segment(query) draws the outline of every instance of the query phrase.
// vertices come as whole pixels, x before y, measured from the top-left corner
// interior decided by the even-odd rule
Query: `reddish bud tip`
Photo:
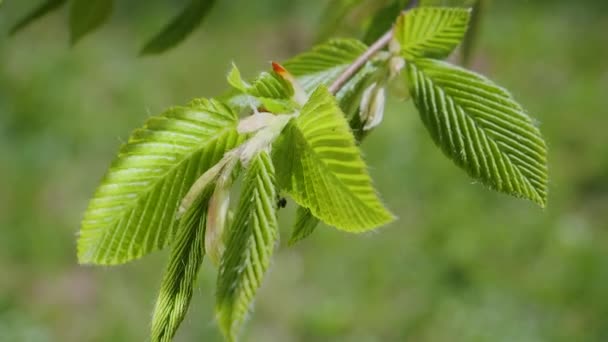
[[[272,67],[274,71],[280,75],[283,75],[287,73],[287,71],[283,66],[276,62],[272,62]]]

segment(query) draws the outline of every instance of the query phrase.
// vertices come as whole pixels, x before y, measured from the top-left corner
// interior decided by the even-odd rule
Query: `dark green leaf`
[[[538,129],[524,110],[507,91],[484,77],[467,70],[439,61],[428,59],[420,59],[408,62],[407,69],[412,96],[424,123],[430,132],[433,139],[445,154],[472,177],[495,190],[531,200],[544,207],[547,200],[547,168],[546,145]]]
[[[143,48],[140,54],[159,54],[173,47],[182,41],[193,31],[199,26],[204,18],[214,5],[215,0],[190,0],[189,4],[159,33],[147,42]]]
[[[36,20],[51,12],[60,8],[67,0],[46,0],[23,17],[10,29],[10,34],[12,35],[18,32]]]
[[[72,0],[71,4],[69,20],[70,34],[70,40],[73,45],[86,35],[102,25],[109,17],[112,11],[113,4],[113,0]]]

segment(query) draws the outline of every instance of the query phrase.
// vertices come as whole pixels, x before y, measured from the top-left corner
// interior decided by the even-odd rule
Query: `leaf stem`
[[[330,93],[336,95],[345,84],[378,52],[385,48],[391,40],[393,36],[393,28],[391,28],[377,40],[362,54],[333,82],[329,88]],[[403,11],[407,11],[418,5],[419,0],[411,0]]]

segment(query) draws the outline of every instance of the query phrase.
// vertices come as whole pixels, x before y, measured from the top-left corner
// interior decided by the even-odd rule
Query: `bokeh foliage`
[[[474,185],[434,148],[411,106],[394,103],[385,115],[387,122],[369,136],[363,147],[378,189],[401,220],[373,235],[353,236],[320,227],[312,238],[290,249],[281,247],[270,275],[258,298],[255,318],[249,326],[248,340],[289,341],[331,340],[340,341],[410,340],[423,341],[598,341],[607,340],[608,285],[608,150],[604,131],[608,124],[603,95],[608,87],[608,74],[603,57],[608,55],[605,39],[608,23],[600,10],[604,2],[575,3],[566,1],[495,2],[488,10],[473,66],[508,87],[538,120],[549,143],[551,174],[550,202],[546,211]],[[120,5],[110,24],[73,49],[68,49],[64,12],[59,12],[25,30],[17,39],[0,39],[0,332],[9,341],[128,341],[145,339],[157,286],[168,251],[109,272],[76,266],[74,238],[86,201],[122,140],[151,114],[195,97],[220,93],[230,60],[237,60],[247,76],[264,67],[266,62],[309,48],[322,5],[317,2],[249,1],[219,2],[203,30],[163,57],[151,60],[136,58],[136,45],[165,19],[169,4],[154,4],[137,19],[130,14],[143,6],[134,2]],[[214,273],[203,271],[191,312],[176,340],[219,340],[211,315]],[[8,31],[8,14],[25,5],[10,1],[3,4],[0,20],[4,32]],[[293,216],[282,212],[281,227],[288,228]]]

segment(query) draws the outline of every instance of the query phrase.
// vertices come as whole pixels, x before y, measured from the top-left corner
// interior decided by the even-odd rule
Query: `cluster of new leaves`
[[[16,22],[10,30],[11,34],[16,33],[38,19],[60,8],[69,2],[69,20],[70,40],[73,45],[86,35],[103,25],[110,17],[114,4],[114,0],[41,0],[41,3],[32,9]],[[159,32],[147,41],[141,50],[141,54],[160,54],[178,44],[197,28],[214,5],[215,0],[189,0],[183,9]]]
[[[399,15],[393,27],[390,49],[376,54],[333,93],[327,89],[369,48],[362,42],[350,39],[329,41],[280,65],[274,62],[272,72],[264,72],[251,83],[244,81],[236,66],[228,73],[228,82],[234,90],[218,100],[201,99],[151,118],[131,135],[99,186],[84,216],[78,244],[79,262],[94,264],[116,264],[125,263],[168,245],[172,248],[155,309],[151,333],[153,341],[170,341],[187,311],[200,266],[206,254],[218,268],[216,313],[217,321],[227,340],[235,340],[251,308],[255,294],[261,285],[279,238],[277,219],[281,193],[288,194],[298,207],[290,244],[311,235],[319,221],[348,232],[365,232],[391,222],[395,218],[383,205],[373,186],[358,145],[382,120],[388,82],[406,83],[413,102],[432,138],[444,153],[473,178],[493,189],[527,199],[544,206],[547,198],[546,148],[539,131],[522,108],[508,92],[483,76],[439,60],[448,56],[463,41],[470,18],[470,10],[457,8],[422,7]],[[231,206],[232,184],[242,175],[242,187],[236,205]]]

